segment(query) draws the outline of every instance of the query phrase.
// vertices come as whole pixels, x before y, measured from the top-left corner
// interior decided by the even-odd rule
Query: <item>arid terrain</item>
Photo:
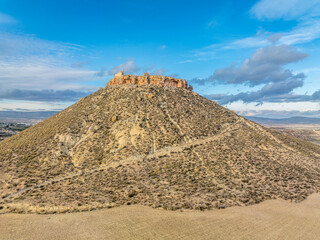
[[[61,112],[11,137],[0,142],[0,238],[5,239],[291,239],[315,239],[319,236],[320,206],[319,196],[320,184],[320,146],[264,127],[242,117],[195,93],[190,89],[168,86],[148,85],[135,85],[131,83],[104,87]]]
[[[0,215],[0,240],[54,240],[67,239],[73,240],[90,239],[94,240],[111,239],[213,239],[221,240],[236,239],[246,240],[251,239],[268,240],[266,239],[315,240],[320,239],[320,194],[314,194],[298,204],[283,200],[268,200],[259,204],[243,207],[232,207],[225,209],[202,211],[191,210],[177,211],[170,211],[137,205],[79,213],[42,215],[30,214],[8,214]]]
[[[187,89],[149,85],[137,85],[129,84],[120,86],[108,86],[82,99],[78,103],[36,125],[29,128],[19,134],[0,142],[1,176],[0,185],[1,195],[0,204],[2,213],[60,213],[84,211],[136,204],[171,210],[188,209],[200,210],[250,205],[270,199],[280,198],[299,202],[314,192],[319,191],[320,183],[320,146],[270,130],[250,121]]]
[[[141,240],[182,240],[320,240],[320,0],[225,0],[184,1],[84,0],[0,0],[0,240]]]
[[[12,136],[26,129],[31,126],[29,124],[21,123],[16,123],[4,122],[0,122],[0,141]]]
[[[253,117],[249,117],[247,118],[266,127],[288,135],[316,144],[320,145],[320,118],[295,117],[280,119],[265,118]]]
[[[318,125],[294,124],[290,124],[292,125],[286,125],[266,126],[268,127],[279,132],[298,138],[308,141],[312,143],[320,145],[320,124]]]

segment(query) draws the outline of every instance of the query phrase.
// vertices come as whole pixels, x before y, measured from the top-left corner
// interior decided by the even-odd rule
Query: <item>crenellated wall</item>
[[[145,85],[149,84],[154,85],[165,86],[169,86],[187,89],[191,91],[193,90],[192,86],[188,84],[186,80],[176,78],[157,75],[150,75],[147,73],[141,76],[129,75],[124,75],[123,72],[118,72],[120,73],[115,74],[114,78],[111,79],[107,84],[107,86],[120,85],[128,84]]]

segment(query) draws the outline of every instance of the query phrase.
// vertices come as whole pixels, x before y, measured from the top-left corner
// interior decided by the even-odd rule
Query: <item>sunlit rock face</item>
[[[115,74],[114,78],[110,80],[107,84],[107,86],[119,85],[130,84],[141,85],[145,85],[149,84],[152,85],[165,86],[176,87],[191,90],[193,89],[191,85],[188,85],[187,81],[183,79],[180,79],[171,77],[156,75],[150,75],[147,73],[141,76],[129,75],[125,75],[122,71],[116,74]]]

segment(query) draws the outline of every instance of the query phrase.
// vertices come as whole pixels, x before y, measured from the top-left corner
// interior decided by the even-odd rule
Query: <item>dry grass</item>
[[[315,145],[265,128],[245,119],[209,100],[187,90],[169,87],[124,85],[101,89],[58,114],[10,138],[0,142],[0,212],[48,213],[60,212],[86,211],[98,208],[136,204],[172,210],[185,209],[196,209],[201,210],[254,204],[269,199],[280,198],[301,201],[320,188],[320,146]]]

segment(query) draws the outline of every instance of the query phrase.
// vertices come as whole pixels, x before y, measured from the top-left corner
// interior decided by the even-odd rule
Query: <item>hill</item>
[[[247,119],[251,120],[260,124],[272,125],[283,124],[320,124],[320,118],[302,117],[296,117],[284,118],[280,119],[268,118],[258,117],[248,116]]]
[[[58,113],[60,111],[37,111],[33,112],[15,111],[0,111],[0,123],[16,123],[35,124],[41,121]]]
[[[14,111],[0,111],[0,118],[1,120],[10,119],[35,119],[42,120],[52,116],[53,115],[59,112],[57,111],[42,111],[32,112]]]
[[[153,85],[126,84],[110,86],[99,90],[59,113],[37,124],[14,136],[0,142],[0,212],[30,212],[45,213],[83,211],[122,205],[138,204],[167,209],[207,209],[258,203],[267,199],[280,198],[300,201],[313,192],[318,191],[320,186],[320,147],[316,145],[270,130],[252,122],[185,88]]]

